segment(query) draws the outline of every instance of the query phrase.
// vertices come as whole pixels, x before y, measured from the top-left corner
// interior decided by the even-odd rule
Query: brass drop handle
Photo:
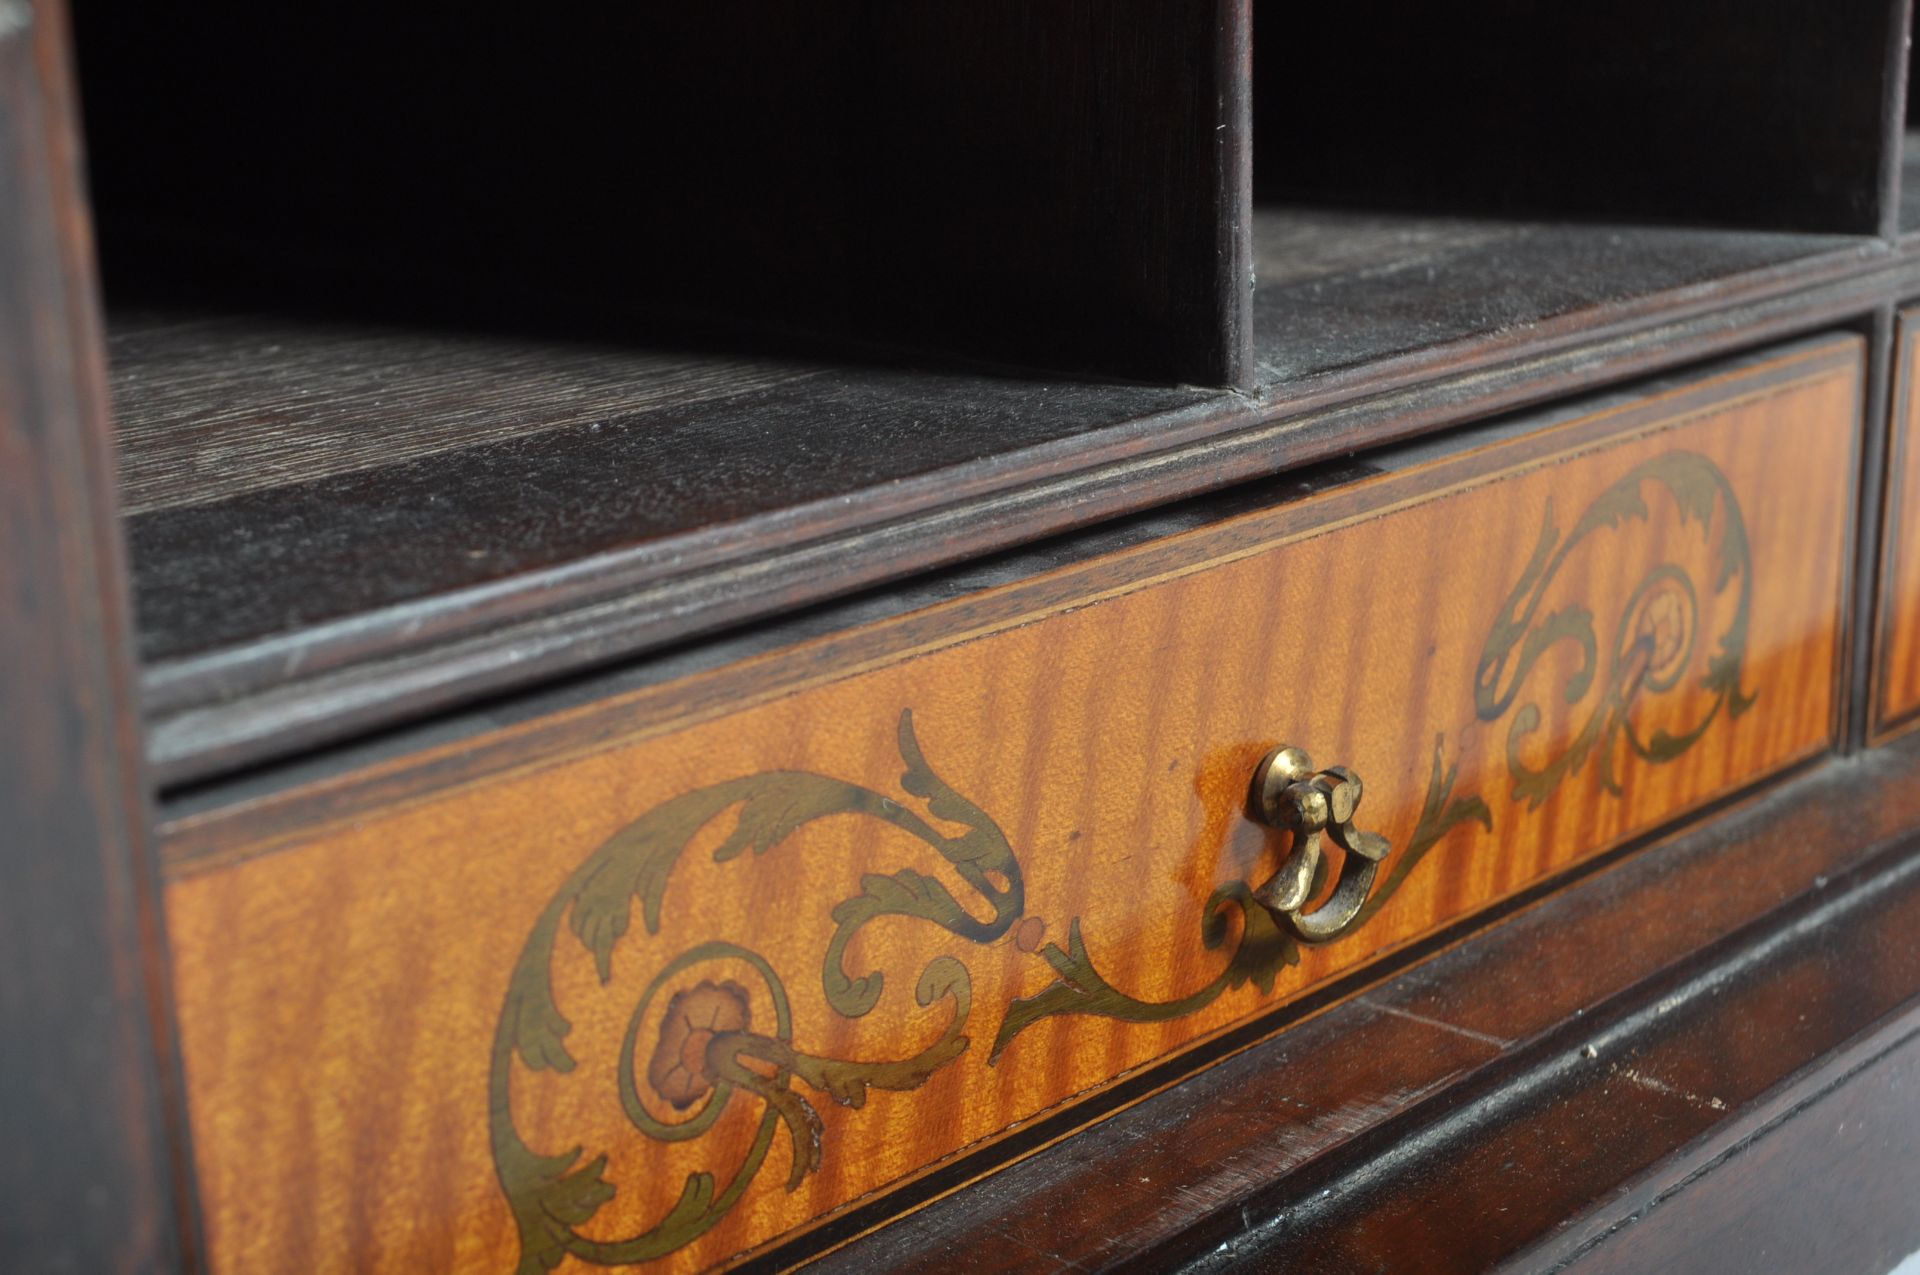
[[[1316,772],[1312,759],[1301,749],[1283,746],[1267,754],[1256,770],[1252,787],[1252,814],[1260,822],[1292,834],[1288,855],[1274,876],[1252,893],[1255,899],[1304,942],[1321,943],[1337,937],[1356,920],[1368,899],[1380,865],[1391,848],[1385,837],[1358,829],[1352,824],[1363,792],[1362,780],[1350,770],[1338,766]],[[1345,852],[1340,877],[1331,896],[1311,913],[1300,910],[1308,903],[1322,865],[1322,837],[1329,837]]]

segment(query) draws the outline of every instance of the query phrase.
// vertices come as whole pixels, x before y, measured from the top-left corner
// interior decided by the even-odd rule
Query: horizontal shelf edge
[[[1016,452],[999,454],[844,499],[786,509],[637,550],[604,554],[143,670],[149,760],[163,785],[199,781],[547,679],[626,659],[791,608],[832,598],[1165,502],[1260,478],[1844,320],[1920,286],[1920,256],[1867,243],[1507,334],[1444,346],[1283,386],[1258,399],[1231,394]]]

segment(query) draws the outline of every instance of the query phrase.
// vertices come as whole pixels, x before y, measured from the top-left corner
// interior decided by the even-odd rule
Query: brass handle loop
[[[1307,752],[1284,745],[1267,754],[1256,769],[1252,789],[1252,814],[1260,822],[1292,834],[1288,855],[1274,876],[1252,893],[1254,898],[1305,943],[1323,943],[1338,937],[1356,920],[1368,899],[1380,865],[1391,848],[1384,836],[1355,828],[1353,821],[1364,790],[1360,777],[1342,766],[1317,771]],[[1323,858],[1322,837],[1329,837],[1345,852],[1340,877],[1330,898],[1310,913],[1301,911],[1312,896]]]

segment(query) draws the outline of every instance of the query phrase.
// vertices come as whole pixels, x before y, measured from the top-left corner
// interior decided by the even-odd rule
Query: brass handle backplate
[[[1255,890],[1252,897],[1304,942],[1321,943],[1337,937],[1357,920],[1370,893],[1380,865],[1391,848],[1381,835],[1356,829],[1353,822],[1364,789],[1361,780],[1350,770],[1339,766],[1317,771],[1307,752],[1282,745],[1265,756],[1254,774],[1250,808],[1257,821],[1292,834],[1287,857],[1273,877]],[[1317,909],[1302,911],[1313,896],[1323,859],[1323,837],[1330,838],[1344,853],[1340,877],[1331,896]]]

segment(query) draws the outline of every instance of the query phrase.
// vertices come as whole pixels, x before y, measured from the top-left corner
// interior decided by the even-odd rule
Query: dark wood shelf
[[[1823,320],[1809,288],[1843,313],[1863,277],[1893,262],[1884,243],[1847,237],[1269,210],[1256,218],[1263,282],[1255,298],[1261,390],[1254,395],[840,356],[727,354],[256,314],[152,311],[111,315],[109,343],[154,766],[169,783],[197,779],[716,630],[1117,515],[1714,353]]]
[[[1675,305],[1692,293],[1722,296],[1829,253],[1847,254],[1862,241],[1845,236],[1287,208],[1259,208],[1254,219],[1256,275],[1254,334],[1259,385],[1267,399],[1284,403],[1291,389],[1354,368],[1376,377],[1396,359],[1440,365],[1458,351],[1545,340],[1554,331],[1589,327],[1609,312],[1651,302]]]
[[[122,487],[137,565],[144,660],[161,669],[266,642],[302,664],[375,639],[366,628],[350,638],[334,627],[360,616],[520,578],[542,589],[565,588],[557,577],[610,553],[626,554],[627,582],[723,562],[734,554],[836,524],[835,506],[931,473],[1202,401],[1203,392],[789,358],[658,352],[607,345],[237,315],[147,315],[110,322],[112,384],[123,452]]]

